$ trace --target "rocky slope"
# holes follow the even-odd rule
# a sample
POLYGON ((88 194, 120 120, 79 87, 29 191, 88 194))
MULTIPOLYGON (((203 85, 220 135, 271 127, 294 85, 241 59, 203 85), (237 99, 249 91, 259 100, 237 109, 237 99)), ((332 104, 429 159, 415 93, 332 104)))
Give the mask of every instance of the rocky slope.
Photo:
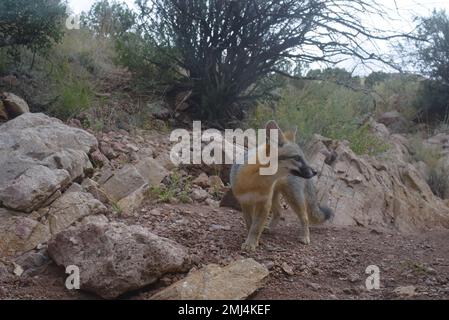
POLYGON ((435 196, 421 173, 415 166, 408 162, 407 140, 404 136, 396 135, 388 135, 383 138, 390 143, 391 147, 388 152, 377 158, 355 155, 345 142, 333 141, 320 137, 316 137, 312 144, 313 163, 321 169, 316 183, 320 198, 329 203, 336 213, 333 224, 344 226, 356 225, 381 227, 410 233, 439 228, 449 228, 449 209, 447 202, 435 196), (332 164, 326 164, 325 160, 328 153, 334 153, 338 156, 332 164))
MULTIPOLYGON (((218 206, 226 191, 224 184, 228 167, 187 166, 177 169, 169 159, 170 144, 168 134, 144 131, 130 133, 123 130, 97 134, 83 130, 79 121, 74 120, 68 125, 42 114, 30 114, 25 108, 0 127, 0 294, 0 298, 162 298, 245 298, 251 295, 256 298, 381 298, 404 297, 403 289, 411 296, 428 297, 447 297, 449 254, 442 244, 448 241, 449 209, 446 202, 434 196, 417 165, 409 163, 407 137, 391 134, 384 125, 374 124, 373 129, 392 146, 382 157, 356 156, 346 143, 317 136, 309 151, 312 162, 320 172, 316 182, 320 199, 335 210, 335 220, 314 230, 310 247, 300 245, 297 238, 298 225, 292 214, 286 214, 277 233, 264 235, 261 250, 248 256, 239 250, 245 234, 239 211, 218 206), (382 290, 373 292, 364 289, 365 269, 370 264, 377 264, 386 275, 382 290), (75 264, 82 269, 81 291, 68 291, 64 286, 64 267, 75 264), (226 282, 230 287, 218 295, 226 282), (183 291, 183 283, 193 290, 183 291)), ((442 136, 428 140, 445 150, 447 142, 442 136)))

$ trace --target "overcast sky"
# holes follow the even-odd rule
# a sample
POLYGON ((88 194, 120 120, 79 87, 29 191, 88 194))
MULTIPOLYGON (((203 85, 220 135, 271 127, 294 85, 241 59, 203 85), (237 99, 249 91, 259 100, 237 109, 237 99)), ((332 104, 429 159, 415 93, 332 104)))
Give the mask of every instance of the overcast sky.
MULTIPOLYGON (((387 10, 392 13, 389 20, 371 19, 373 20, 368 22, 377 28, 384 29, 393 30, 397 32, 408 32, 414 29, 413 17, 418 16, 425 16, 430 14, 433 9, 446 9, 449 13, 449 0, 377 0, 377 3, 384 5, 387 10)), ((83 11, 87 11, 96 0, 69 0, 70 7, 75 13, 79 13, 83 11)), ((353 69, 356 65, 358 65, 356 73, 361 74, 369 73, 372 70, 367 70, 367 68, 359 65, 354 61, 348 61, 340 65, 348 69, 353 69)), ((386 44, 382 43, 378 45, 377 51, 381 52, 387 52, 391 50, 386 44)), ((134 0, 121 0, 132 7, 134 3, 134 0)), ((383 67, 370 66, 373 69, 382 69, 383 67)))
MULTIPOLYGON (((389 0, 378 0, 379 3, 384 4, 389 7, 394 8, 395 6, 395 1, 400 12, 407 14, 411 12, 415 14, 423 14, 430 11, 434 8, 445 8, 449 11, 449 0, 389 0)), ((78 13, 88 10, 95 0, 69 0, 70 5, 74 11, 78 13)), ((131 5, 134 3, 134 0, 122 0, 131 5)))

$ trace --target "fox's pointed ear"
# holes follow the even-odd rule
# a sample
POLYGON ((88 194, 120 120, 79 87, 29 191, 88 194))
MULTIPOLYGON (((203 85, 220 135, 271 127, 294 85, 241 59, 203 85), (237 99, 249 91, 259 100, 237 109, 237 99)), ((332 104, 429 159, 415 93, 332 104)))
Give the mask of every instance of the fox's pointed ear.
POLYGON ((289 131, 284 134, 284 135, 287 140, 294 143, 296 140, 295 133, 293 131, 289 131))
POLYGON ((274 120, 270 120, 266 125, 266 128, 267 144, 270 144, 271 136, 271 130, 277 130, 278 132, 278 145, 281 146, 285 144, 286 140, 286 139, 282 131, 274 120))
POLYGON ((287 140, 294 143, 296 142, 297 128, 296 126, 295 128, 294 128, 290 131, 286 132, 284 135, 287 140))
POLYGON ((298 127, 296 126, 292 129, 293 134, 294 134, 295 138, 295 140, 298 132, 298 127))

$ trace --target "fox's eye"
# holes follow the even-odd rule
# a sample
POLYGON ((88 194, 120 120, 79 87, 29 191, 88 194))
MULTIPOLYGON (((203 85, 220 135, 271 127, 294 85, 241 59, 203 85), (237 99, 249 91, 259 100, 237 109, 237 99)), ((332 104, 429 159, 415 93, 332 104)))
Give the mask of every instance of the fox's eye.
POLYGON ((294 156, 293 159, 298 162, 302 162, 302 157, 298 155, 299 156, 294 156))

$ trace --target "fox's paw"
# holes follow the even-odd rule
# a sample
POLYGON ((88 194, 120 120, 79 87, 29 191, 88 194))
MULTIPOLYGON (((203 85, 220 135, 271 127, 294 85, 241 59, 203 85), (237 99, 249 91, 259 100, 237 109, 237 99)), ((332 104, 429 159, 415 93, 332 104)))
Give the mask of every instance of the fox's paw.
POLYGON ((306 235, 308 236, 301 236, 300 238, 300 242, 305 245, 309 245, 310 243, 310 236, 306 235))
POLYGON ((247 241, 241 245, 243 246, 241 247, 242 251, 250 252, 254 252, 256 249, 258 245, 257 243, 249 242, 247 241))

